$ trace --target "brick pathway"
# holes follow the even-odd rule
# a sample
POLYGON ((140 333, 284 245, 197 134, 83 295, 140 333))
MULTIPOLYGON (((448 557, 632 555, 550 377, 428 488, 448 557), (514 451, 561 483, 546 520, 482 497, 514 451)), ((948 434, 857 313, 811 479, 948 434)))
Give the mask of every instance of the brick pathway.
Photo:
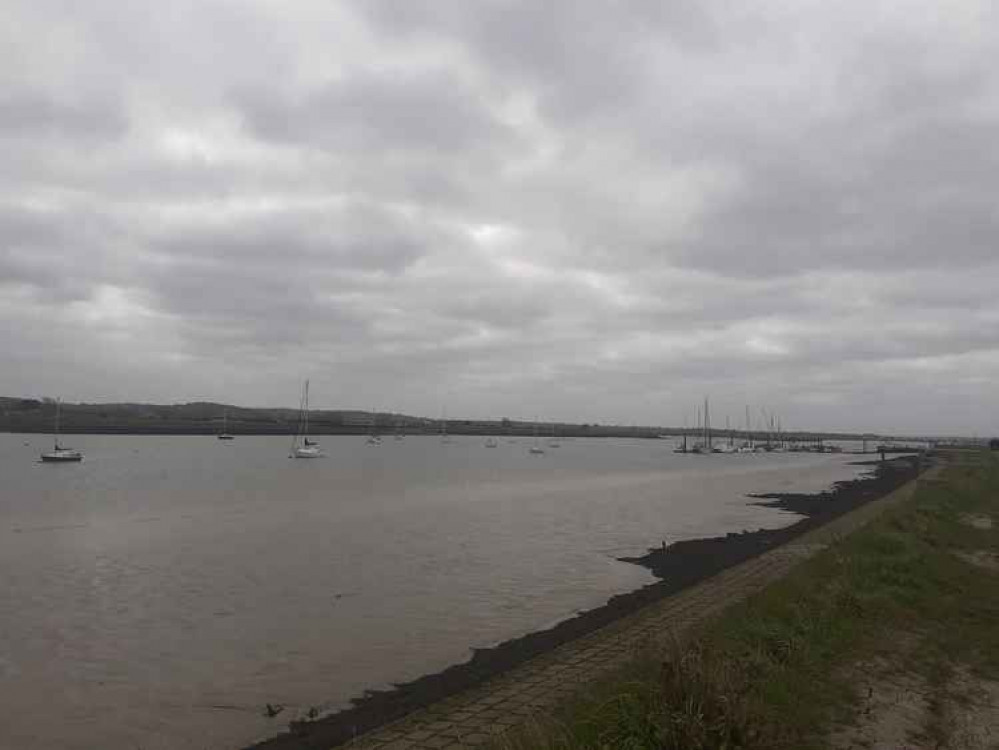
MULTIPOLYGON (((910 482, 884 498, 870 503, 790 542, 720 573, 700 583, 534 659, 469 691, 463 692, 358 738, 347 746, 355 750, 463 750, 481 747, 498 735, 524 724, 534 715, 548 713, 589 680, 595 679, 628 660, 640 647, 665 634, 683 634, 734 603, 744 599, 785 575, 798 563, 826 547, 828 543, 863 526, 887 508, 911 497, 917 482, 910 482)), ((931 469, 916 481, 934 480, 939 469, 931 469)))

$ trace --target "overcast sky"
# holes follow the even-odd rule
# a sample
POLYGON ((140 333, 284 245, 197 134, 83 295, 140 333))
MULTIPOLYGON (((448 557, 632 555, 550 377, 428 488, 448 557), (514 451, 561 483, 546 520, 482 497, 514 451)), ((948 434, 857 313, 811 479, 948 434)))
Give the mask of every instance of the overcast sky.
POLYGON ((211 399, 247 405, 296 405, 302 378, 310 377, 316 407, 397 410, 430 415, 681 424, 709 394, 715 423, 765 408, 794 428, 985 434, 999 431, 999 24, 993 2, 786 1, 779 2, 512 0, 196 1, 6 0, 0 17, 0 395, 60 395, 68 400, 169 402, 211 399))

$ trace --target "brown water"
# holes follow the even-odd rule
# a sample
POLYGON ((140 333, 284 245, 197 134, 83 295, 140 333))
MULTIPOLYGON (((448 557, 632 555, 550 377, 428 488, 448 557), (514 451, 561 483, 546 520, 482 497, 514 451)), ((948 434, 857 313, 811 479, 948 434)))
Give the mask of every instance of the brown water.
POLYGON ((47 440, 41 436, 0 435, 0 695, 3 700, 0 748, 135 750, 224 749, 279 732, 298 711, 335 709, 369 688, 384 687, 469 658, 470 651, 538 629, 653 580, 646 570, 615 560, 666 541, 790 523, 790 514, 753 506, 746 492, 818 491, 860 472, 846 456, 795 454, 693 456, 673 454, 667 441, 571 440, 541 456, 528 455, 526 439, 485 449, 482 438, 411 437, 372 448, 359 437, 323 438, 326 459, 290 461, 285 437, 239 437, 230 444, 205 437, 74 436, 68 442, 87 453, 82 465, 49 465, 36 462, 47 440), (262 716, 267 702, 289 706, 276 720, 262 716))

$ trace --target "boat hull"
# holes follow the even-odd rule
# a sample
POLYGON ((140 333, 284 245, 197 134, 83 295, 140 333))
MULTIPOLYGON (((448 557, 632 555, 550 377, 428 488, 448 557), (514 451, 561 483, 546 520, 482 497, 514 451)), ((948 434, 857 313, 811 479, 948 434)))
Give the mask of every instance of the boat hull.
POLYGON ((64 453, 50 453, 41 455, 41 461, 48 463, 65 463, 80 462, 83 458, 82 454, 75 452, 68 452, 64 453))

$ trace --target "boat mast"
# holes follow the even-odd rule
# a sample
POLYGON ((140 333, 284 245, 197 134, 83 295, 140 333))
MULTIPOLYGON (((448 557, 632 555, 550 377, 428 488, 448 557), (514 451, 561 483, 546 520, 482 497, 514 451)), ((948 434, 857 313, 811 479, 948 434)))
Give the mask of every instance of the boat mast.
POLYGON ((54 441, 54 450, 58 451, 60 449, 58 441, 60 430, 60 421, 61 399, 57 399, 56 404, 53 439, 54 441))
POLYGON ((309 381, 308 378, 305 382, 304 397, 303 422, 303 435, 305 443, 308 443, 309 398, 309 381))
POLYGON ((705 397, 704 406, 704 434, 705 446, 710 453, 712 447, 711 440, 709 409, 708 397, 705 397))

